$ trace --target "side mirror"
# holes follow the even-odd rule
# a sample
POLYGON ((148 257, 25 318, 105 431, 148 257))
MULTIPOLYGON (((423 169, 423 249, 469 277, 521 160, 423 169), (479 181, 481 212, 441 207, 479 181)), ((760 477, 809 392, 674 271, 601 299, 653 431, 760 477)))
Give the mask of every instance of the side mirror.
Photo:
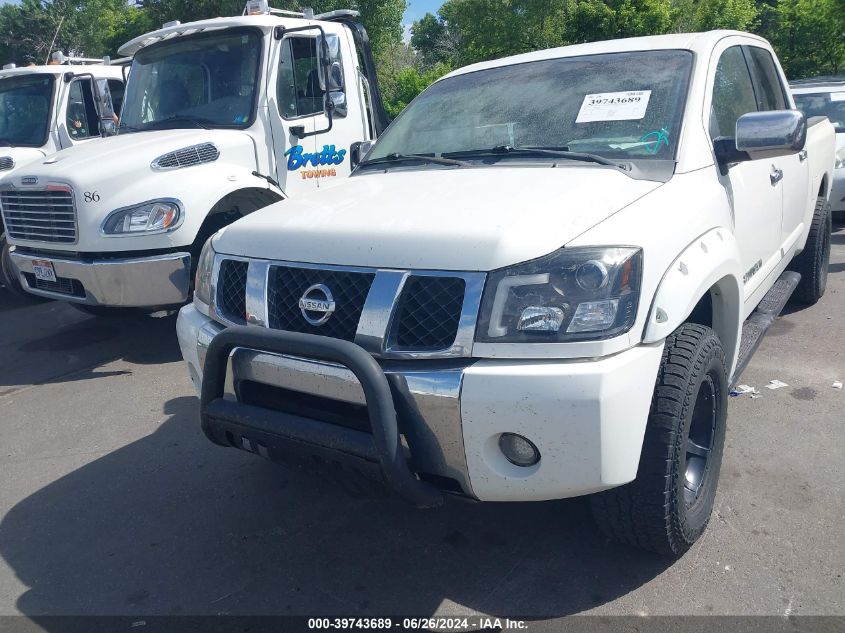
POLYGON ((722 163, 771 158, 794 154, 802 150, 806 144, 807 126, 805 115, 797 110, 780 110, 776 111, 753 112, 743 115, 737 120, 735 140, 730 144, 728 139, 716 140, 716 153, 722 163))
POLYGON ((350 147, 350 161, 351 169, 355 169, 374 145, 374 141, 360 141, 352 143, 350 147))
POLYGON ((329 67, 329 92, 340 91, 344 90, 343 81, 343 74, 341 64, 337 61, 333 61, 329 67))

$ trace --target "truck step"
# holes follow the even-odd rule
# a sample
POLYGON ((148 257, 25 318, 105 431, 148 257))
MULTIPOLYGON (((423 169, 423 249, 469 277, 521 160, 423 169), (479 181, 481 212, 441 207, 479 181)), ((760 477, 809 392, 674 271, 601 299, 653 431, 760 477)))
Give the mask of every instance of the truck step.
POLYGON ((787 270, 780 277, 764 297, 743 325, 737 366, 731 381, 731 388, 735 385, 761 343, 765 335, 790 298, 801 279, 801 274, 787 270))

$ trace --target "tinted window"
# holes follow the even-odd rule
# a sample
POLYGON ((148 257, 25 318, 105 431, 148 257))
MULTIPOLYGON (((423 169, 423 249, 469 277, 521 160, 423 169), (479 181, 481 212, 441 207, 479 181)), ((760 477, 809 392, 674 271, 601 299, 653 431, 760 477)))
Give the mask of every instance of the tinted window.
POLYGON ((795 94, 794 98, 798 109, 803 111, 806 117, 824 116, 829 118, 831 122, 836 128, 838 132, 845 131, 845 91, 841 92, 828 92, 795 94))
POLYGON ((90 80, 76 80, 70 84, 66 114, 66 122, 68 133, 73 140, 80 140, 99 135, 98 119, 91 92, 90 80))
POLYGON ((14 76, 0 79, 0 145, 25 146, 38 147, 45 143, 51 116, 51 104, 53 96, 54 78, 50 75, 30 75, 26 76, 14 76))
POLYGON ((261 57, 261 36, 250 29, 241 31, 232 29, 222 33, 181 37, 143 49, 137 53, 133 61, 121 118, 121 129, 129 131, 175 127, 247 127, 253 121, 261 57))
POLYGON ((125 89, 123 82, 116 80, 109 79, 107 82, 111 99, 113 110, 115 114, 119 115, 122 109, 125 89))
POLYGON ((736 122, 739 117, 749 112, 757 111, 757 103, 752 85, 751 77, 740 46, 734 46, 724 51, 720 58, 716 72, 712 98, 710 131, 713 138, 722 137, 731 138, 735 137, 736 122))
POLYGON ((463 74, 436 82, 413 101, 384 134, 369 155, 370 160, 393 154, 417 154, 484 150, 502 145, 536 147, 567 147, 573 151, 591 152, 611 157, 673 159, 685 101, 692 56, 687 51, 665 50, 628 53, 613 53, 545 60, 504 66, 463 74))
POLYGON ((751 46, 746 48, 750 55, 750 60, 754 67, 756 74, 757 100, 758 110, 762 111, 787 109, 784 93, 781 82, 771 55, 767 50, 751 46))
POLYGON ((313 37, 290 37, 283 40, 279 68, 277 92, 280 114, 286 118, 295 118, 324 111, 324 94, 319 81, 317 40, 313 37))

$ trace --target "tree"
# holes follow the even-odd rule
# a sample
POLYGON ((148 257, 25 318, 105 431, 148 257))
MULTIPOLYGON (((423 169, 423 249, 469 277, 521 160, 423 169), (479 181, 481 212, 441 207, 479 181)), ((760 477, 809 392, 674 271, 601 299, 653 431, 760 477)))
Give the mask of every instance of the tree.
POLYGON ((437 63, 448 61, 447 50, 443 45, 448 38, 448 30, 444 20, 430 13, 426 13, 421 19, 412 24, 410 44, 421 56, 423 63, 427 66, 432 66, 437 63))
POLYGON ((766 29, 761 33, 770 40, 777 52, 786 73, 791 79, 826 74, 837 74, 845 70, 845 0, 779 0, 773 7, 765 5, 762 15, 766 29))

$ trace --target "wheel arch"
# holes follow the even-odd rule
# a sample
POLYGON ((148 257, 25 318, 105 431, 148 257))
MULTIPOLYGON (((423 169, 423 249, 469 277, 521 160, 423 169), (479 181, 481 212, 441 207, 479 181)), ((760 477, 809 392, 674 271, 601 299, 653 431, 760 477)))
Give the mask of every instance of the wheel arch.
POLYGON ((220 229, 253 212, 284 199, 282 195, 271 189, 264 187, 246 187, 228 193, 221 198, 213 205, 203 221, 198 232, 192 248, 198 253, 208 238, 220 229))
POLYGON ((649 313, 642 342, 651 343, 663 340, 684 323, 698 323, 712 328, 720 338, 728 365, 728 376, 732 375, 737 359, 741 337, 743 294, 739 250, 733 235, 725 229, 714 229, 696 239, 677 257, 666 271, 655 293, 649 313))

